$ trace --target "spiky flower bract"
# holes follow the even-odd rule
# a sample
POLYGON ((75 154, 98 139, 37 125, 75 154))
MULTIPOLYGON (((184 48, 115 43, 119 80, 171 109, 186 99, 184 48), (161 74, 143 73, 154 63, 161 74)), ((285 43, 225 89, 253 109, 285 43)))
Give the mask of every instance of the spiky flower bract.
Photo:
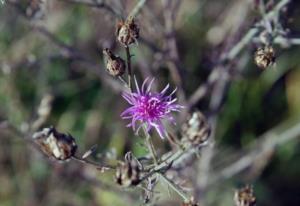
POLYGON ((151 86, 154 80, 153 78, 149 83, 148 78, 144 81, 140 89, 135 78, 136 92, 124 92, 122 96, 131 106, 124 111, 120 116, 124 119, 131 119, 131 123, 126 126, 132 127, 134 131, 138 132, 141 127, 145 125, 146 132, 148 132, 153 128, 157 131, 160 137, 163 138, 167 135, 166 129, 162 121, 166 120, 174 124, 175 122, 171 112, 178 112, 184 107, 176 103, 177 99, 171 97, 176 91, 176 89, 169 94, 167 92, 169 88, 169 84, 160 92, 151 92, 151 86), (137 122, 139 123, 137 128, 137 122))

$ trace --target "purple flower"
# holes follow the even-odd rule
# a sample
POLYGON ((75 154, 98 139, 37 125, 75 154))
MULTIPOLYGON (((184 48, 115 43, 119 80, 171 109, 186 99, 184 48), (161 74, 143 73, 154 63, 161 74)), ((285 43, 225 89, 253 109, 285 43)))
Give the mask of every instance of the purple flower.
POLYGON ((170 94, 166 94, 169 87, 169 83, 160 93, 155 92, 151 92, 151 86, 154 80, 153 78, 149 84, 147 78, 143 83, 141 89, 139 87, 135 78, 136 92, 124 92, 122 95, 123 97, 131 106, 124 111, 120 116, 124 119, 131 119, 131 123, 126 126, 132 127, 134 131, 138 132, 141 127, 145 124, 148 133, 154 127, 162 139, 167 135, 166 130, 162 122, 163 119, 168 120, 175 125, 175 121, 171 114, 174 111, 178 112, 184 107, 175 103, 177 100, 176 98, 172 99, 172 95, 176 92, 176 89, 172 92, 170 94), (136 126, 137 120, 140 124, 137 128, 136 126))

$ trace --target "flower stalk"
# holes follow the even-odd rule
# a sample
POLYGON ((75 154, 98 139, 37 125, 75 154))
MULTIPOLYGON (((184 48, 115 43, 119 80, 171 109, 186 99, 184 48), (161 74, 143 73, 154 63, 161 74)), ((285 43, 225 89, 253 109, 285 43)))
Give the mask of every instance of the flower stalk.
POLYGON ((153 159, 155 166, 159 165, 158 164, 157 155, 152 141, 151 137, 147 131, 146 125, 143 125, 143 130, 146 136, 146 143, 153 159))

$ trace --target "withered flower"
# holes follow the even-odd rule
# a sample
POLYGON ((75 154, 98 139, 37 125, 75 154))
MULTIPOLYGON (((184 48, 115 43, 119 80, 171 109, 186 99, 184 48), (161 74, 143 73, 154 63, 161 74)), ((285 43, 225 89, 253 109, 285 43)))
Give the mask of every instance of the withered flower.
POLYGON ((119 162, 119 163, 116 169, 115 179, 118 184, 125 187, 133 186, 137 185, 140 181, 140 168, 138 163, 137 160, 132 157, 131 153, 127 153, 125 156, 125 161, 123 162, 119 162))
POLYGON ((246 185, 246 186, 240 189, 235 192, 234 199, 236 206, 255 206, 256 204, 256 199, 253 193, 253 189, 252 186, 248 185, 246 185))
POLYGON ((192 114, 192 115, 188 120, 182 127, 182 131, 183 141, 188 142, 195 146, 198 146, 206 142, 210 136, 211 132, 211 128, 207 121, 205 117, 201 112, 197 111, 192 114))
POLYGON ((106 48, 103 50, 103 54, 107 56, 106 69, 109 74, 115 77, 118 76, 120 76, 124 74, 126 67, 125 61, 120 57, 113 54, 112 51, 107 48, 106 48))
POLYGON ((70 134, 66 134, 60 133, 53 127, 49 127, 51 128, 44 128, 42 131, 34 133, 33 138, 40 148, 48 157, 52 157, 58 160, 66 160, 71 158, 75 153, 77 149, 77 147, 76 143, 74 139, 70 134))
POLYGON ((275 63, 275 52, 273 47, 270 46, 266 46, 262 48, 258 48, 254 55, 254 60, 256 65, 262 69, 265 69, 269 66, 275 63))
POLYGON ((120 21, 117 25, 117 31, 116 29, 117 39, 118 41, 125 46, 129 46, 131 44, 136 42, 139 37, 139 28, 132 17, 130 17, 124 22, 125 21, 120 21))

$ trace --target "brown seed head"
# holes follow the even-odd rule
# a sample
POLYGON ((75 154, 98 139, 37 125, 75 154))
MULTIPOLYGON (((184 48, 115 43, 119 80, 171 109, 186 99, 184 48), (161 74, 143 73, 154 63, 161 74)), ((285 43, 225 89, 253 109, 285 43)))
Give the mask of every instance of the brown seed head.
POLYGON ((127 187, 137 185, 140 181, 140 169, 138 164, 136 160, 134 159, 130 156, 130 155, 126 157, 124 162, 119 162, 119 163, 116 169, 115 179, 118 184, 122 186, 127 187))
POLYGON ((235 192, 234 199, 236 206, 255 206, 256 204, 256 199, 253 193, 253 190, 251 186, 247 185, 246 186, 240 189, 235 192))
POLYGON ((106 48, 106 49, 103 50, 103 53, 106 57, 107 55, 106 69, 109 74, 115 77, 123 75, 125 73, 126 65, 125 61, 120 57, 113 54, 110 50, 106 48))
POLYGON ((182 127, 182 136, 184 137, 183 141, 190 142, 192 145, 197 146, 198 146, 206 142, 210 136, 211 132, 211 128, 207 121, 205 117, 201 112, 197 111, 192 114, 192 115, 188 120, 182 127))
POLYGON ((136 42, 139 37, 139 28, 135 22, 133 18, 129 17, 125 22, 121 21, 117 24, 117 31, 116 29, 117 36, 117 40, 122 44, 125 46, 129 46, 131 44, 136 42))
POLYGON ((275 63, 275 52, 273 47, 269 46, 266 46, 262 48, 258 48, 256 52, 255 51, 254 59, 257 66, 263 69, 265 69, 269 66, 275 63))
POLYGON ((66 160, 72 157, 75 153, 77 149, 77 147, 76 143, 74 139, 71 135, 57 132, 55 128, 53 127, 49 127, 51 128, 44 128, 42 131, 34 133, 33 138, 40 148, 48 157, 52 157, 58 160, 66 160))

